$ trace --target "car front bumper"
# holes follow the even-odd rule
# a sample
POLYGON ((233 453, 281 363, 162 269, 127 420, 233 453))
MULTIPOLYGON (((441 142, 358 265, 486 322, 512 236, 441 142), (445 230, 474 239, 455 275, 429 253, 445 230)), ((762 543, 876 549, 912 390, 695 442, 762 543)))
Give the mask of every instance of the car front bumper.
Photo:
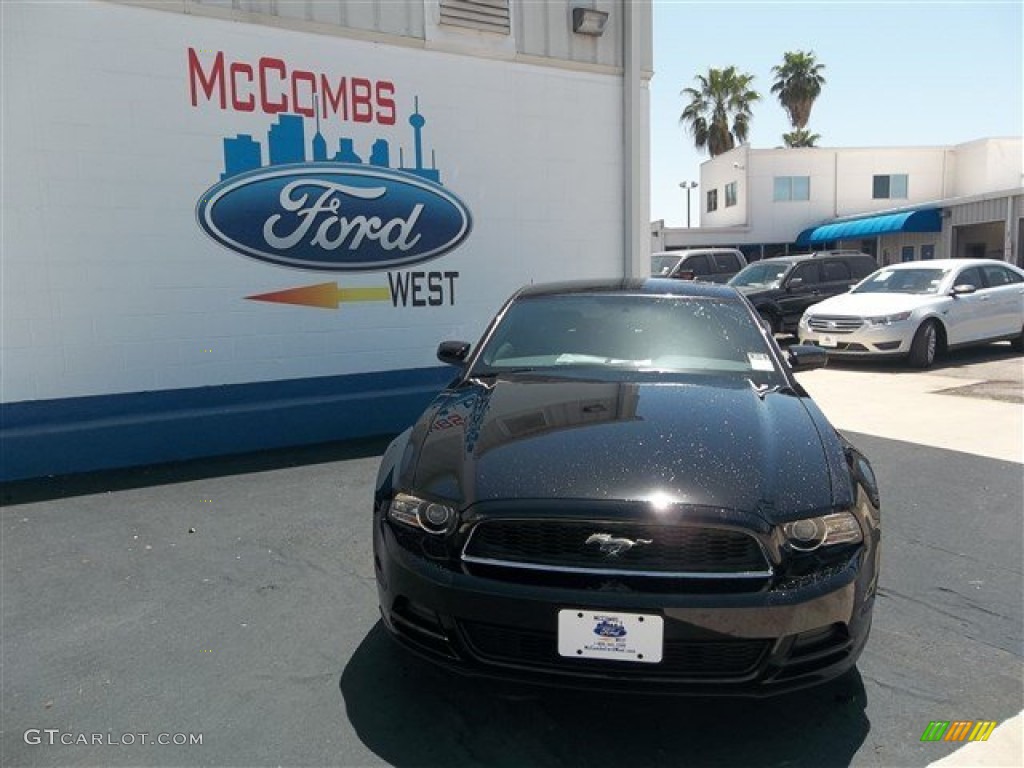
POLYGON ((819 346, 827 350, 830 356, 843 357, 902 357, 909 354, 914 330, 912 323, 904 321, 887 325, 863 326, 851 332, 837 332, 833 333, 817 331, 809 327, 805 319, 798 326, 799 343, 819 346))
POLYGON ((765 696, 811 686, 839 676, 854 666, 869 633, 876 584, 877 540, 864 543, 846 561, 800 581, 754 592, 724 593, 609 591, 519 583, 484 577, 443 567, 409 551, 399 543, 390 524, 377 519, 374 537, 376 573, 382 617, 386 627, 401 644, 430 661, 462 674, 532 684, 697 695, 765 696), (557 654, 558 613, 562 608, 656 615, 664 620, 664 659, 658 664, 567 658, 557 654))

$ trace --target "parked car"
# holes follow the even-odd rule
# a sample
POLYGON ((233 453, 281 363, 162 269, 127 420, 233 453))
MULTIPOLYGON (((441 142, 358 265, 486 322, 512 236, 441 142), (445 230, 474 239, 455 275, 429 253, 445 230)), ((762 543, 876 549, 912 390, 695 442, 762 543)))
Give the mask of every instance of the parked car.
POLYGON ((659 252, 652 254, 652 276, 710 282, 725 283, 748 264, 741 250, 729 248, 704 248, 659 252))
POLYGON ((455 379, 388 448, 381 462, 374 495, 373 548, 383 624, 401 644, 439 665, 467 674, 560 686, 596 685, 701 694, 770 694, 823 682, 852 668, 867 640, 878 580, 879 494, 869 462, 831 426, 792 373, 825 364, 823 350, 794 346, 784 354, 737 292, 724 286, 659 279, 532 286, 520 291, 502 308, 475 347, 459 340, 441 343, 437 357, 459 369, 455 379))
POLYGON ((847 292, 852 286, 878 268, 873 256, 855 251, 822 251, 811 253, 770 258, 750 264, 727 283, 740 290, 753 305, 773 333, 795 333, 799 319, 807 308, 829 297, 847 292))
POLYGON ((804 315, 799 327, 800 342, 820 345, 837 357, 906 357, 914 367, 929 367, 942 352, 960 347, 1009 339, 1016 350, 1024 350, 1024 270, 1001 261, 982 259, 951 259, 897 264, 878 270, 848 293, 817 304, 804 315))

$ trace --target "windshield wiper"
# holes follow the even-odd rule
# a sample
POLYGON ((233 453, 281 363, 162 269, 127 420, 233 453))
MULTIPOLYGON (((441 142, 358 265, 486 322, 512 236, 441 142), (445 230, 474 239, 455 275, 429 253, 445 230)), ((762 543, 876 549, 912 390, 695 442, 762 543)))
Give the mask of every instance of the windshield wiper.
POLYGON ((539 370, 535 367, 527 367, 504 368, 491 368, 484 370, 475 372, 471 378, 492 378, 506 374, 527 373, 539 370))

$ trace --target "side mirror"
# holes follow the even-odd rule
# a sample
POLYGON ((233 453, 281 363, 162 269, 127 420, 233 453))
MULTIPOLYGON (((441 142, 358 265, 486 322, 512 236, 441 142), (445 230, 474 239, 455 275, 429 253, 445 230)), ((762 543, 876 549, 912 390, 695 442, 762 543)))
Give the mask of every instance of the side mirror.
POLYGON ((787 287, 788 290, 792 290, 803 286, 804 282, 804 278, 793 278, 788 282, 787 287))
POLYGON ((439 344, 437 351, 437 358, 442 362, 451 365, 463 367, 472 345, 467 342, 461 341, 444 341, 439 344))
POLYGON ((672 275, 673 278, 683 280, 695 280, 695 275, 694 271, 690 270, 680 270, 672 275))
POLYGON ((789 348, 788 353, 788 361, 793 371, 804 371, 822 368, 827 365, 827 354, 825 350, 819 347, 811 345, 794 345, 789 348))
POLYGON ((971 284, 961 284, 954 286, 951 292, 952 296, 968 295, 976 292, 977 288, 971 284))

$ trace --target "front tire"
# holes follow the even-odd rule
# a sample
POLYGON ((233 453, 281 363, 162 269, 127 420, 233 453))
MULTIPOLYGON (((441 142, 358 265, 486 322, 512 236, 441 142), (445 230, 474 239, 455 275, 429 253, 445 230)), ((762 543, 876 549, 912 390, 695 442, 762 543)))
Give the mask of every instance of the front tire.
POLYGON ((934 320, 927 320, 919 327, 912 341, 908 358, 911 365, 918 368, 928 368, 933 364, 937 356, 939 343, 939 337, 937 325, 934 320))
POLYGON ((758 310, 758 314, 759 314, 763 323, 773 336, 781 333, 781 324, 774 314, 766 310, 758 310))
POLYGON ((1011 340, 1011 347, 1014 351, 1019 352, 1024 352, 1024 329, 1023 327, 1021 333, 1011 340))

